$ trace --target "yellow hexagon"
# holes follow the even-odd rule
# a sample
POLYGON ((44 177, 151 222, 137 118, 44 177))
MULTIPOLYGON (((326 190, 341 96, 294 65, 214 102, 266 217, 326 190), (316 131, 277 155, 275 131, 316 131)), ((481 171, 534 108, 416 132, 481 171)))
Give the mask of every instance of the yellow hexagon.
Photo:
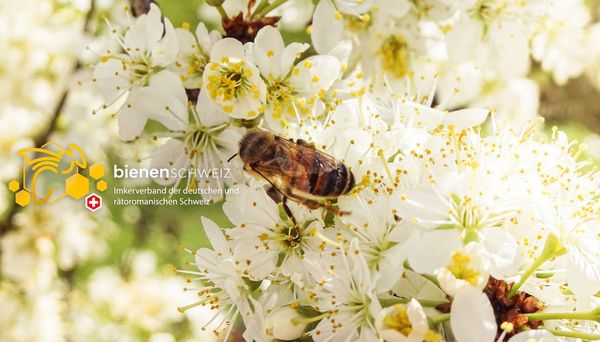
POLYGON ((89 193, 89 180, 85 177, 78 173, 76 173, 66 179, 65 184, 65 193, 70 196, 76 199, 79 199, 89 193))
POLYGON ((15 191, 19 190, 20 184, 18 181, 14 180, 13 180, 8 183, 8 187, 11 192, 17 192, 15 191))
POLYGON ((26 190, 22 190, 18 192, 17 191, 15 198, 15 202, 21 206, 23 207, 30 203, 31 198, 30 193, 26 190))
POLYGON ((97 190, 101 191, 102 192, 106 190, 107 188, 107 182, 103 180, 96 182, 96 186, 97 190))
POLYGON ((104 167, 100 164, 96 163, 92 165, 91 165, 89 169, 89 175, 96 180, 103 177, 105 172, 104 167))

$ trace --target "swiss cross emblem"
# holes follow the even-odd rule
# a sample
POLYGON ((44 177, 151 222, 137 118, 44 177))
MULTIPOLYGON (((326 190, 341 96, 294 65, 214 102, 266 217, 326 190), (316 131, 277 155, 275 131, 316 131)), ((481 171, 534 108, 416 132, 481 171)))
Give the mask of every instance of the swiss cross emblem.
POLYGON ((101 208, 102 206, 102 198, 97 195, 94 193, 91 194, 85 198, 85 207, 90 210, 90 211, 95 212, 101 208))

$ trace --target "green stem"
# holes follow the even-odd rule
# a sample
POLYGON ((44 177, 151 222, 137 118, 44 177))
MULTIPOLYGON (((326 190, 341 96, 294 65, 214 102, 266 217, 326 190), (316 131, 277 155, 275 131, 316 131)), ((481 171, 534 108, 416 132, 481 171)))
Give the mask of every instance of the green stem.
POLYGON ((261 1, 256 7, 252 15, 250 16, 253 18, 268 5, 268 0, 261 0, 261 1))
POLYGON ((441 314, 436 316, 428 317, 429 323, 432 325, 436 325, 440 323, 444 322, 450 319, 450 313, 444 313, 446 314, 441 314))
MULTIPOLYGON (((408 304, 411 300, 412 299, 402 298, 394 298, 392 299, 386 299, 380 300, 380 304, 381 303, 383 307, 387 307, 392 306, 396 304, 408 304)), ((439 305, 449 303, 446 301, 440 301, 424 299, 415 299, 424 307, 435 307, 439 305)))
POLYGON ((256 19, 259 19, 263 17, 273 10, 285 3, 288 0, 275 0, 275 1, 262 9, 255 14, 256 19))
POLYGON ((553 329, 545 329, 554 335, 556 336, 565 337, 579 338, 585 340, 600 340, 600 334, 594 334, 577 331, 564 331, 553 329))
POLYGON ((600 308, 592 311, 586 312, 549 312, 523 314, 531 321, 556 320, 563 319, 590 320, 600 322, 600 308))
POLYGON ((329 312, 326 312, 322 314, 317 316, 311 317, 299 317, 292 319, 292 323, 295 325, 302 324, 310 324, 310 323, 322 320, 330 314, 329 312))
POLYGON ((526 270, 520 278, 518 283, 514 284, 511 289, 507 294, 507 297, 510 298, 515 295, 528 278, 544 263, 549 260, 555 257, 565 254, 566 252, 565 248, 562 245, 556 235, 552 234, 548 236, 543 249, 541 253, 531 266, 526 270))
POLYGON ((218 5, 214 6, 218 11, 222 19, 229 20, 228 14, 226 12, 222 5, 218 5))

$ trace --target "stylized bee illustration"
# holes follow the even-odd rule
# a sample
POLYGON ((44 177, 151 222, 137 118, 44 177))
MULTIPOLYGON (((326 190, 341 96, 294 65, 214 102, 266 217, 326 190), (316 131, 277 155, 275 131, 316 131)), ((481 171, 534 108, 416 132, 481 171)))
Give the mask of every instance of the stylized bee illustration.
POLYGON ((69 145, 68 150, 59 145, 51 142, 39 148, 33 147, 20 150, 19 153, 23 158, 24 162, 23 167, 23 178, 24 184, 27 184, 27 178, 28 174, 32 174, 31 187, 32 193, 35 205, 47 202, 51 203, 65 196, 65 193, 56 198, 50 199, 53 193, 53 188, 48 188, 45 195, 41 196, 37 193, 38 177, 39 179, 41 174, 48 171, 55 174, 69 175, 74 171, 76 167, 81 168, 87 167, 87 162, 84 152, 77 145, 73 144, 69 145), (54 150, 49 149, 54 148, 54 150))
POLYGON ((303 204, 312 209, 322 207, 333 209, 329 202, 351 191, 355 185, 355 180, 351 171, 341 162, 319 150, 310 144, 302 140, 292 141, 261 130, 255 129, 248 132, 239 143, 239 155, 244 164, 244 170, 256 177, 266 180, 286 198, 303 204))

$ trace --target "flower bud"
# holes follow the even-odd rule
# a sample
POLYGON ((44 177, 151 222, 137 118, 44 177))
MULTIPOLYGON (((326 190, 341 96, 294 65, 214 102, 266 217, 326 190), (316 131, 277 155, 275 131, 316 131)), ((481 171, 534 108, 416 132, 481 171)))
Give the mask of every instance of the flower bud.
POLYGON ((306 327, 306 323, 301 322, 302 318, 298 313, 298 312, 290 307, 284 307, 273 311, 266 317, 264 329, 267 335, 279 340, 294 340, 301 337, 306 327))

